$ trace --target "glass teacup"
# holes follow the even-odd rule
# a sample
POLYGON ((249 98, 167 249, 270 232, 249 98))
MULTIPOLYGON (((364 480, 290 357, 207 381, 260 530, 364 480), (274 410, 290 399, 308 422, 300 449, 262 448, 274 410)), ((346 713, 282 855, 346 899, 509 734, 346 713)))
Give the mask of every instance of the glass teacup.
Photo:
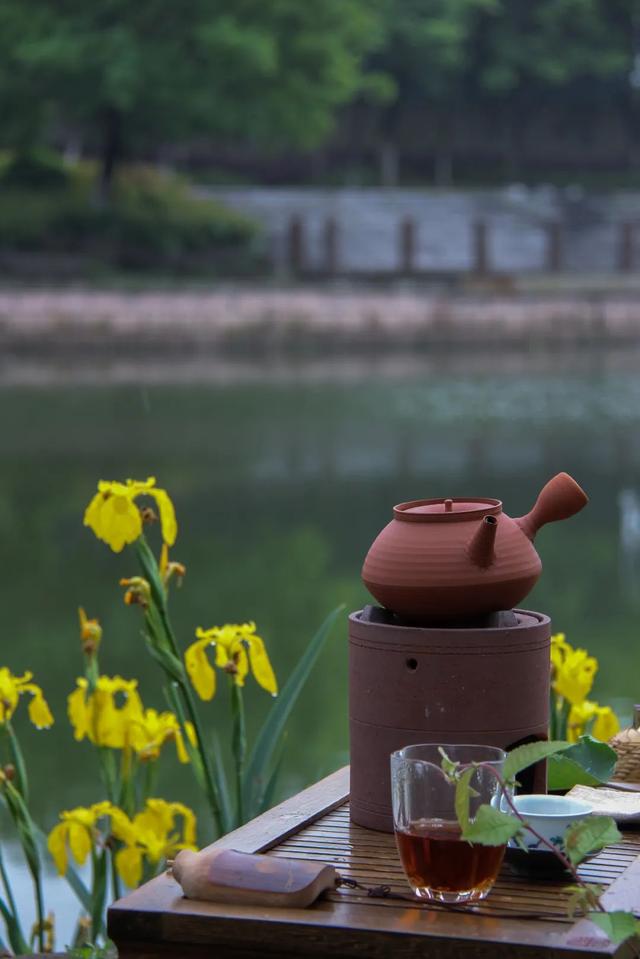
POLYGON ((484 846, 463 841, 455 810, 455 784, 448 781, 441 767, 443 750, 450 759, 463 767, 482 762, 483 768, 476 769, 471 778, 470 816, 472 820, 479 805, 490 804, 499 810, 503 792, 492 770, 501 775, 506 753, 497 747, 476 745, 422 744, 407 747, 391 754, 392 798, 395 834, 401 861, 409 882, 418 897, 449 903, 470 902, 485 898, 494 883, 501 866, 506 846, 484 846))

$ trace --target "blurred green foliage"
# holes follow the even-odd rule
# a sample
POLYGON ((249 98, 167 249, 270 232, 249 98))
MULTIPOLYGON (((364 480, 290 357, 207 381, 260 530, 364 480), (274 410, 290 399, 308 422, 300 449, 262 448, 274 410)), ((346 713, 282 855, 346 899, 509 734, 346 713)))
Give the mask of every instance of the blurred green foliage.
MULTIPOLYGON (((197 197, 182 177, 141 166, 124 167, 116 173, 112 201, 107 207, 97 201, 94 188, 97 173, 94 164, 55 165, 51 158, 37 154, 22 154, 8 163, 0 177, 0 250, 17 250, 35 253, 48 252, 76 254, 118 267, 172 266, 193 268, 199 256, 215 255, 221 251, 234 252, 237 265, 252 254, 256 238, 256 226, 252 221, 211 199, 197 197)), ((207 267, 215 268, 215 258, 207 267)))
POLYGON ((500 140, 493 148, 505 154, 509 174, 514 174, 531 119, 547 113, 563 136, 573 133, 578 150, 593 134, 594 118, 615 110, 632 143, 637 125, 637 88, 640 78, 634 74, 636 57, 640 57, 640 9, 634 0, 424 0, 385 0, 383 11, 383 42, 370 58, 371 67, 394 80, 397 95, 378 109, 381 139, 393 142, 401 134, 408 115, 421 118, 434 132, 441 150, 450 151, 455 119, 500 140))
POLYGON ((8 156, 0 173, 2 186, 5 189, 15 188, 20 189, 60 189, 68 186, 71 178, 70 171, 59 154, 51 150, 42 147, 18 152, 12 155, 8 156))
POLYGON ((180 3, 152 0, 134 4, 126 0, 63 0, 0 0, 0 106, 7 119, 3 134, 11 145, 35 138, 53 127, 72 132, 102 155, 103 182, 110 185, 113 170, 122 156, 161 142, 195 134, 310 147, 327 135, 335 108, 354 94, 362 81, 361 60, 378 36, 379 21, 375 15, 379 0, 324 0, 320 3, 302 3, 298 0, 184 0, 180 3))
POLYGON ((457 128, 488 132, 494 156, 501 156, 508 175, 516 173, 532 119, 548 115, 547 135, 571 139, 574 153, 588 144, 600 156, 594 117, 604 118, 618 134, 617 156, 635 156, 640 65, 640 11, 635 0, 415 0, 323 0, 318 4, 293 0, 184 0, 179 5, 165 0, 94 0, 89 4, 76 0, 0 0, 0 145, 19 151, 45 142, 101 158, 100 184, 103 200, 109 196, 115 170, 124 159, 157 156, 163 147, 183 141, 205 150, 248 147, 254 156, 275 148, 282 157, 288 148, 306 152, 327 142, 340 107, 354 103, 365 112, 362 124, 351 124, 349 114, 342 120, 341 142, 351 144, 354 164, 361 159, 363 134, 370 144, 416 143, 427 129, 430 147, 450 156, 457 128))

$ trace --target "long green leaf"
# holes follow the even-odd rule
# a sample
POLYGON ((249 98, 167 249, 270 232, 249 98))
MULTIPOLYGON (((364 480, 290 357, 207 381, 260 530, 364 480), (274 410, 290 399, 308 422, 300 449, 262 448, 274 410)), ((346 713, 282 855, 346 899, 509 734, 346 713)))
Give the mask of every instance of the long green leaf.
POLYGON ((281 749, 280 753, 275 763, 270 777, 268 781, 261 800, 258 812, 261 813, 269 809, 273 806, 275 790, 282 766, 284 757, 284 749, 281 749))
POLYGON ((17 917, 18 913, 13 893, 6 869, 1 847, 0 845, 0 879, 4 888, 8 907, 15 917, 17 917))
POLYGON ((177 682, 184 682, 184 673, 182 663, 167 649, 154 645, 152 641, 146 633, 143 633, 147 649, 152 658, 158 663, 167 675, 177 682))
POLYGON ((15 767, 16 775, 16 785, 26 804, 29 802, 29 787, 26 766, 20 745, 12 725, 10 722, 6 724, 6 728, 8 735, 11 758, 15 767))
POLYGON ((34 879, 41 874, 41 863, 35 840, 35 825, 20 793, 10 782, 6 782, 4 792, 5 798, 16 828, 24 856, 34 879))
POLYGON ((282 691, 275 701, 262 728, 254 746, 245 773, 245 794, 247 798, 247 813, 252 816, 259 807, 267 785, 268 767, 292 710, 335 623, 344 609, 343 604, 330 613, 320 627, 289 677, 282 691))
POLYGON ((583 736, 560 755, 552 757, 548 765, 548 789, 553 790, 567 790, 578 784, 587 785, 596 785, 607 781, 612 777, 617 757, 615 752, 610 746, 587 735, 583 736))
POLYGON ((556 741, 544 741, 529 743, 515 749, 509 753, 504 763, 503 774, 505 781, 513 780, 519 772, 533 764, 569 748, 569 744, 565 741, 560 740, 556 741))
MULTIPOLYGON (((0 898, 0 912, 2 915, 11 947, 16 955, 22 955, 29 954, 31 950, 24 937, 17 918, 12 913, 2 898, 0 898)), ((3 946, 0 941, 0 948, 3 946)))
POLYGON ((230 799, 230 791, 229 784, 223 758, 221 743, 216 731, 214 729, 211 736, 213 765, 215 776, 220 788, 221 811, 223 819, 223 826, 225 833, 232 830, 233 816, 230 799))
POLYGON ((206 791, 206 782, 201 757, 196 747, 192 745, 191 741, 187 733, 187 721, 182 702, 181 702, 179 690, 175 682, 168 682, 163 688, 165 696, 168 703, 175 713, 181 726, 184 746, 190 760, 192 770, 199 786, 206 791))

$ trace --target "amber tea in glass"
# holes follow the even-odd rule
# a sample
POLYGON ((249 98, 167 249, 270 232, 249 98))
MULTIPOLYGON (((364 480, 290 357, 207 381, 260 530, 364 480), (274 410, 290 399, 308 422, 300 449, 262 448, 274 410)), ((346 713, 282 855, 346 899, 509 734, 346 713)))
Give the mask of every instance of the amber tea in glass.
POLYGON ((503 859, 505 846, 474 845, 462 839, 455 812, 455 785, 449 782, 441 769, 442 749, 450 759, 464 766, 474 763, 486 764, 474 772, 470 784, 477 795, 472 795, 470 806, 471 818, 480 804, 490 804, 498 808, 501 800, 501 788, 491 769, 501 773, 506 754, 496 747, 437 744, 411 746, 392 754, 391 763, 394 822, 396 840, 403 868, 414 891, 421 898, 453 903, 474 901, 485 897, 495 881, 503 859))

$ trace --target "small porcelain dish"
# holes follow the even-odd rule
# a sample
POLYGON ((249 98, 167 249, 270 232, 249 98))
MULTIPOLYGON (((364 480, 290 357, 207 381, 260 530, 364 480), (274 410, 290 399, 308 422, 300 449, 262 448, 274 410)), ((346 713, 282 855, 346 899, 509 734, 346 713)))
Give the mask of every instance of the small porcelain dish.
MULTIPOLYGON (((584 819, 592 813, 592 806, 585 802, 564 796, 540 795, 516 795, 513 799, 516 809, 538 834, 556 846, 561 847, 566 832, 571 825, 584 819)), ((527 829, 521 839, 530 851, 543 850, 547 847, 527 829)), ((509 812, 503 799, 502 809, 509 812)), ((517 845, 512 840, 510 845, 517 845)))

